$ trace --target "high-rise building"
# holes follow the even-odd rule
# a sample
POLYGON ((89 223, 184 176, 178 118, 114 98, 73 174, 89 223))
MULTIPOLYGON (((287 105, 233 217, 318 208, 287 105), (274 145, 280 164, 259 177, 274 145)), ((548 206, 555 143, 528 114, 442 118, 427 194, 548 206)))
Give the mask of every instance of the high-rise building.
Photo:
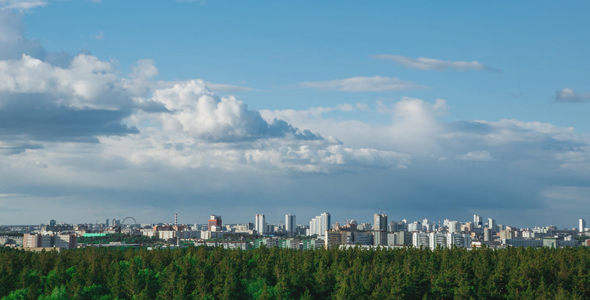
POLYGON ((387 232, 387 215, 385 214, 374 214, 374 218, 373 229, 375 231, 383 231, 387 232))
POLYGON ((388 244, 388 238, 387 231, 375 230, 374 232, 373 230, 374 240, 374 244, 375 246, 386 245, 388 244))
POLYGON ((310 235, 317 235, 324 236, 326 231, 329 231, 331 228, 331 217, 329 213, 323 213, 319 216, 317 216, 310 221, 310 235))
POLYGON ((484 242, 490 242, 492 238, 492 230, 489 228, 485 228, 484 231, 484 242))
POLYGON ((422 229, 421 223, 417 221, 415 221, 415 222, 407 224, 408 226, 408 231, 413 232, 417 231, 421 231, 422 229))
POLYGON ((488 218, 488 228, 491 229, 492 232, 496 232, 496 220, 491 218, 488 218))
POLYGON ((214 225, 216 228, 220 228, 222 225, 222 221, 221 216, 215 215, 211 215, 209 220, 208 221, 208 231, 212 231, 214 225))
POLYGON ((49 220, 49 226, 53 227, 56 226, 56 220, 49 220))
POLYGON ((474 222, 473 227, 476 228, 481 228, 483 227, 483 223, 482 218, 480 215, 474 215, 474 222))
POLYGON ((425 219, 422 222, 422 230, 425 231, 432 231, 433 229, 432 222, 429 221, 431 220, 425 219))
POLYGON ((109 227, 109 220, 107 217, 106 221, 105 225, 107 226, 105 227, 109 227))
POLYGON ((460 230, 458 221, 449 221, 448 230, 449 233, 458 233, 460 230))
POLYGON ((288 235, 294 235, 296 230, 296 217, 295 215, 287 214, 285 218, 285 231, 286 231, 288 235))
POLYGON ((389 221, 389 226, 388 231, 393 232, 399 231, 398 230, 398 222, 394 221, 389 221))
POLYGON ((412 243, 413 236, 412 232, 404 231, 400 231, 395 233, 395 241, 396 245, 411 245, 412 243))
POLYGON ((321 214, 322 219, 321 230, 321 234, 323 235, 325 231, 329 231, 331 228, 331 216, 329 213, 325 212, 321 214))
POLYGON ((255 219, 255 229, 258 233, 259 234, 263 234, 267 232, 266 227, 265 215, 263 214, 256 214, 255 219))
POLYGON ((579 221, 579 232, 584 232, 584 228, 586 227, 586 223, 584 219, 580 218, 579 221))

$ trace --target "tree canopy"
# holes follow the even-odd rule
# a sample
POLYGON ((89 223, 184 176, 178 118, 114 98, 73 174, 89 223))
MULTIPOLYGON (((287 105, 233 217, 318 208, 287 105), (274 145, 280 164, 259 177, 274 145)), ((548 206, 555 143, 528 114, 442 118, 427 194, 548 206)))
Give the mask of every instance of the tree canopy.
POLYGON ((590 299, 590 250, 584 247, 556 249, 510 248, 502 250, 478 249, 440 249, 434 250, 410 248, 385 250, 340 249, 324 249, 304 251, 264 247, 248 251, 201 247, 159 250, 133 249, 118 249, 89 247, 58 252, 49 251, 39 253, 0 247, 0 299, 274 299, 555 299, 590 299))

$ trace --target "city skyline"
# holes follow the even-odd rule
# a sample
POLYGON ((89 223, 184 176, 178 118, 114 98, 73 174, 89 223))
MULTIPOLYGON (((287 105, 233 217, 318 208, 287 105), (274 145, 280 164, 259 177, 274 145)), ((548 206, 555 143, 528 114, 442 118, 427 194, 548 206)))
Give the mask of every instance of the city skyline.
MULTIPOLYGON (((331 214, 325 212, 313 218, 309 221, 305 220, 300 223, 294 222, 289 226, 289 220, 296 220, 296 215, 286 214, 284 220, 273 220, 267 222, 265 214, 255 214, 254 221, 221 223, 223 215, 209 215, 207 222, 199 223, 199 221, 191 222, 178 222, 176 213, 172 222, 163 221, 159 222, 137 222, 134 217, 129 216, 119 219, 108 219, 103 223, 97 219, 95 223, 83 222, 79 223, 63 221, 58 222, 54 219, 50 219, 47 223, 27 224, 0 224, 0 226, 38 226, 62 224, 72 224, 105 225, 104 229, 109 228, 109 220, 115 226, 129 226, 145 224, 167 224, 177 226, 177 224, 188 225, 192 224, 206 226, 210 232, 213 225, 218 226, 251 224, 254 230, 260 234, 267 234, 273 231, 267 226, 281 226, 288 236, 298 228, 307 228, 307 235, 319 234, 333 228, 353 223, 361 225, 370 223, 372 231, 381 231, 394 232, 399 230, 392 224, 404 224, 402 231, 432 231, 437 228, 448 228, 450 233, 461 232, 460 227, 469 223, 471 228, 497 228, 498 226, 511 228, 530 229, 554 226, 559 230, 573 230, 582 233, 587 229, 585 218, 576 219, 576 225, 572 227, 560 227, 553 224, 547 223, 521 227, 508 222, 498 223, 496 219, 492 217, 487 218, 487 222, 481 222, 481 215, 473 214, 472 220, 441 218, 435 220, 426 218, 416 220, 391 218, 382 211, 373 215, 372 222, 366 222, 360 219, 332 220, 331 214), (129 223, 125 224, 128 219, 134 220, 133 224, 129 223), (417 229, 411 226, 418 224, 417 229)), ((493 229, 495 233, 502 229, 497 230, 493 229)))
POLYGON ((291 213, 301 225, 328 211, 332 222, 356 219, 371 223, 375 211, 384 212, 392 220, 471 220, 473 214, 522 228, 552 224, 564 229, 578 227, 578 218, 590 219, 590 87, 586 79, 590 61, 587 35, 589 2, 573 1, 563 6, 550 1, 479 3, 429 3, 427 9, 419 3, 324 1, 281 2, 197 1, 114 1, 0 0, 0 224, 36 224, 41 220, 56 219, 76 223, 132 216, 138 220, 165 222, 176 212, 182 220, 208 220, 211 213, 239 223, 251 222, 253 215, 264 212, 267 222, 282 220, 291 213))

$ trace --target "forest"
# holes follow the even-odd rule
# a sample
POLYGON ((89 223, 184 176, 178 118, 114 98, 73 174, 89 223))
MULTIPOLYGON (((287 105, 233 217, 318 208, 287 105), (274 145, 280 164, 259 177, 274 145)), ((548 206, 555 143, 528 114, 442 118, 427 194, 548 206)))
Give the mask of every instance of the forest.
POLYGON ((166 250, 85 248, 62 251, 32 252, 8 248, 0 248, 0 299, 260 299, 590 299, 590 249, 584 247, 555 249, 547 248, 510 248, 501 250, 481 249, 468 250, 459 248, 434 250, 410 248, 385 250, 340 249, 303 251, 265 247, 246 251, 191 246, 187 248, 166 250))

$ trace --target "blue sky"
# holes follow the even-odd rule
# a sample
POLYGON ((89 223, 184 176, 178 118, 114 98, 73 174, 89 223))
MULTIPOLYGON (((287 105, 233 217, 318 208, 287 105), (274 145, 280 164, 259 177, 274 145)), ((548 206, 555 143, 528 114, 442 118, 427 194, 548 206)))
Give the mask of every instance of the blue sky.
POLYGON ((379 99, 398 100, 403 95, 429 100, 442 98, 454 105, 447 118, 498 120, 504 118, 517 118, 524 121, 541 121, 563 126, 572 126, 586 133, 590 128, 584 117, 586 111, 578 107, 552 105, 555 91, 568 87, 578 90, 585 89, 589 44, 584 38, 584 28, 590 27, 590 22, 584 15, 589 5, 584 2, 567 2, 559 4, 550 1, 487 3, 448 2, 442 3, 381 1, 370 4, 354 1, 300 2, 296 5, 286 2, 264 1, 253 3, 225 1, 208 1, 204 3, 164 1, 145 1, 140 5, 131 1, 104 1, 100 3, 80 1, 66 1, 53 3, 24 16, 28 36, 42 41, 46 49, 74 54, 84 47, 103 60, 118 59, 121 72, 127 72, 134 61, 144 58, 154 59, 162 80, 180 80, 196 78, 251 87, 259 91, 242 96, 253 109, 304 109, 311 106, 364 101, 369 103, 379 99), (415 82, 431 89, 404 92, 360 93, 347 94, 311 91, 294 88, 299 82, 330 80, 356 76, 387 76, 415 82), (502 73, 475 72, 426 72, 419 70, 409 70, 391 63, 371 58, 379 54, 393 54, 416 58, 423 57, 457 61, 477 61, 503 71, 502 73), (102 33, 104 39, 94 41, 90 36, 102 33))
MULTIPOLYGON (((324 211, 331 211, 335 220, 356 218, 369 221, 373 213, 382 209, 393 219, 449 218, 467 222, 474 213, 497 218, 500 224, 575 226, 578 217, 590 218, 588 193, 590 164, 588 67, 590 42, 585 31, 590 22, 586 16, 590 3, 581 1, 458 2, 382 1, 308 1, 290 2, 268 1, 78 1, 0 0, 0 58, 7 66, 0 69, 0 113, 6 117, 0 124, 4 153, 0 169, 14 178, 0 185, 0 205, 7 211, 29 212, 33 223, 44 213, 30 211, 31 202, 43 207, 70 207, 71 213, 55 209, 55 218, 78 222, 128 214, 145 221, 167 221, 176 210, 189 211, 191 224, 218 212, 237 222, 252 221, 254 213, 277 214, 296 213, 299 224, 324 211), (43 170, 30 171, 32 165, 43 170)), ((0 223, 21 222, 11 214, 0 214, 0 223)))

